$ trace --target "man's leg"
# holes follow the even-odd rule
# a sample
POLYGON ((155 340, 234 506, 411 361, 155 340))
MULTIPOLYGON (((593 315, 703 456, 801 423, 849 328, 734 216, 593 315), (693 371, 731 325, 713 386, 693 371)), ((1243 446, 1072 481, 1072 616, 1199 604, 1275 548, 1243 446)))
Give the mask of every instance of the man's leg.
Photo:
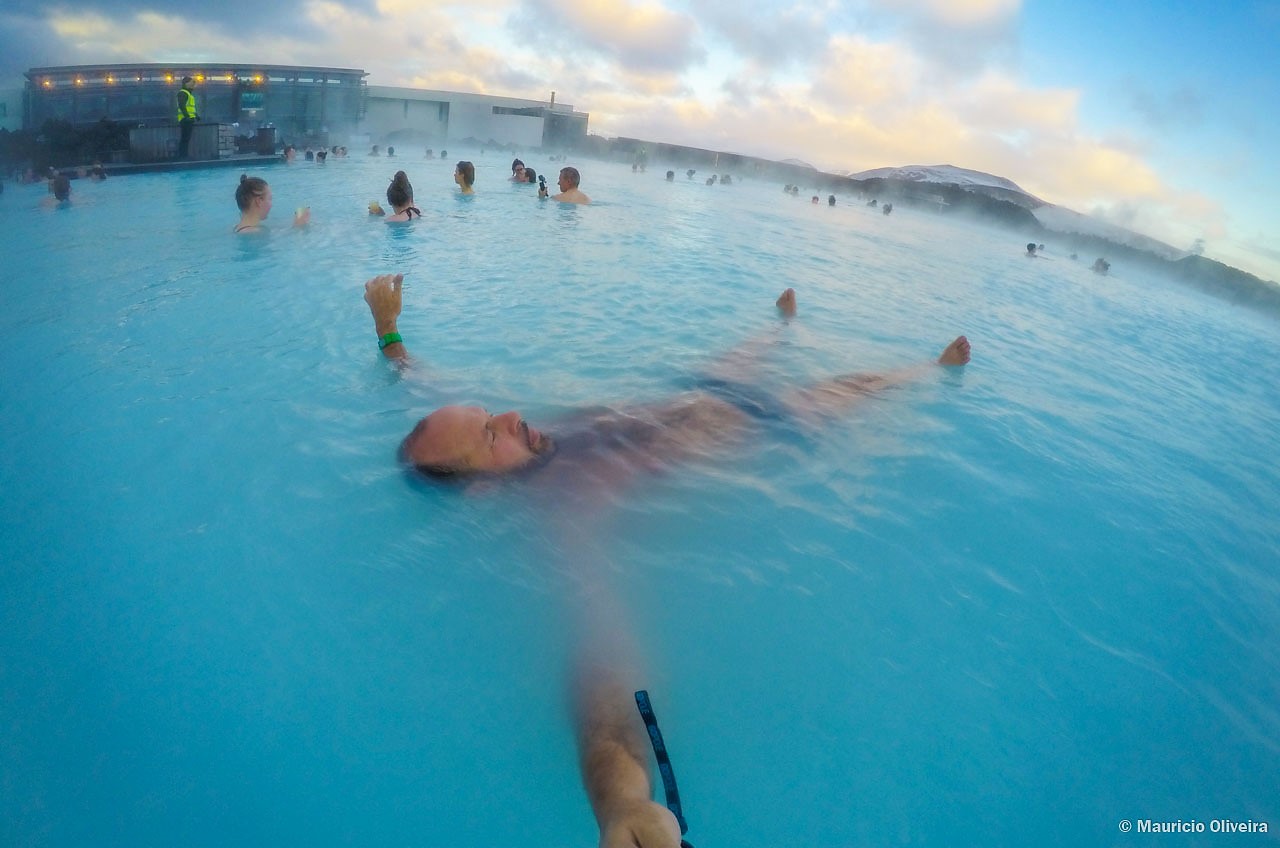
POLYGON ((971 344, 965 336, 959 336, 950 342, 936 360, 879 374, 865 373, 853 373, 839 376, 790 392, 785 399, 787 405, 797 415, 825 415, 838 414, 866 396, 893 386, 911 382, 922 377, 936 366, 963 366, 971 360, 971 344))
POLYGON ((185 159, 189 157, 189 146, 195 122, 194 119, 184 119, 180 121, 180 139, 177 155, 179 159, 185 159))
MULTIPOLYGON (((758 365, 761 358, 767 351, 778 343, 776 335, 780 328, 775 326, 740 343, 736 347, 722 355, 705 368, 703 374, 716 379, 751 384, 758 376, 758 365)), ((796 294, 793 288, 788 288, 776 299, 775 304, 779 313, 786 321, 795 316, 797 308, 796 294)))

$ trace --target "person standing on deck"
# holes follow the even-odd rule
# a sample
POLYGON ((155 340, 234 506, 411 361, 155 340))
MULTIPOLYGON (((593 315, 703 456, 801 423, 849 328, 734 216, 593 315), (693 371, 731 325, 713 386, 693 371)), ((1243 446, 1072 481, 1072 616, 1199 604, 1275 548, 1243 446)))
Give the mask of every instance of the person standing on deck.
POLYGON ((191 88, 194 82, 190 76, 183 78, 181 88, 177 96, 177 117, 181 132, 177 155, 177 159, 188 159, 190 141, 198 116, 196 108, 196 100, 191 88))

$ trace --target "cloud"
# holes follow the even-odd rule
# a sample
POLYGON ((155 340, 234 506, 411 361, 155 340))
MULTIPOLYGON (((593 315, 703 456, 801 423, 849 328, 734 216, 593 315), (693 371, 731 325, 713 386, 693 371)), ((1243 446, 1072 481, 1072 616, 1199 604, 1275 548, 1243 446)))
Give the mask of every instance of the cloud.
POLYGON ((822 103, 836 110, 865 113, 884 110, 894 111, 898 105, 916 98, 922 70, 914 55, 891 43, 876 43, 862 37, 834 36, 827 45, 812 87, 812 95, 822 103))
POLYGON ((899 32, 904 40, 933 71, 930 77, 931 84, 944 84, 948 81, 971 76, 994 64, 1004 64, 1016 54, 1018 17, 1022 0, 868 0, 868 8, 873 18, 899 32))
POLYGON ((778 4, 769 0, 692 0, 690 7, 694 15, 707 31, 724 39, 735 53, 765 68, 784 66, 794 62, 806 64, 816 61, 824 50, 830 30, 830 13, 820 4, 801 4, 787 8, 779 8, 778 4))
POLYGON ((974 29, 1004 24, 1015 16, 1021 7, 1021 0, 894 0, 884 5, 909 15, 918 21, 933 26, 955 29, 974 29))
POLYGON ((554 44, 558 50, 574 53, 586 50, 603 57, 632 72, 679 72, 705 60, 706 52, 697 42, 698 26, 692 17, 672 11, 650 0, 633 3, 628 0, 527 0, 522 11, 513 18, 516 29, 527 30, 554 34, 554 44))

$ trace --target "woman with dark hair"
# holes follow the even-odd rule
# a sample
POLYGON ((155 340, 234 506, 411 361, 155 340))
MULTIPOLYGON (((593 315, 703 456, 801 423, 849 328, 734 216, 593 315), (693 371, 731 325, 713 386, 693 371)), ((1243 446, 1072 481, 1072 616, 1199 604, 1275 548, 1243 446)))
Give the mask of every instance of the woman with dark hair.
MULTIPOLYGON (((233 231, 237 234, 249 232, 258 232, 263 229, 262 225, 270 213, 272 206, 272 194, 268 183, 263 179, 242 174, 235 193, 236 203, 241 212, 241 219, 233 231)), ((301 207, 296 211, 293 223, 295 227, 302 227, 310 221, 310 207, 301 207)))
POLYGON ((474 194, 473 187, 475 176, 475 169, 473 163, 466 161, 459 161, 455 169, 454 179, 464 195, 469 195, 474 194))
POLYGON ((531 182, 527 175, 524 163, 518 158, 513 160, 511 167, 512 175, 508 181, 517 183, 522 183, 531 182))
POLYGON ((404 171, 398 171, 395 175, 386 192, 387 199, 394 213, 386 218, 386 223, 405 222, 421 217, 421 212, 414 204, 412 187, 404 171))

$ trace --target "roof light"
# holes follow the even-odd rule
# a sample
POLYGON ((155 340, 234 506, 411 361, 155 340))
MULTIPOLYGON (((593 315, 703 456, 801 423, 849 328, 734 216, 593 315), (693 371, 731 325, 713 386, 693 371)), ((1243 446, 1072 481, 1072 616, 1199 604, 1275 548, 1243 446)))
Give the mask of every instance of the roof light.
POLYGON ((166 73, 165 78, 166 82, 172 83, 174 78, 172 73, 166 73))
POLYGON ((195 76, 195 81, 201 83, 205 81, 205 76, 201 73, 197 73, 195 76))

